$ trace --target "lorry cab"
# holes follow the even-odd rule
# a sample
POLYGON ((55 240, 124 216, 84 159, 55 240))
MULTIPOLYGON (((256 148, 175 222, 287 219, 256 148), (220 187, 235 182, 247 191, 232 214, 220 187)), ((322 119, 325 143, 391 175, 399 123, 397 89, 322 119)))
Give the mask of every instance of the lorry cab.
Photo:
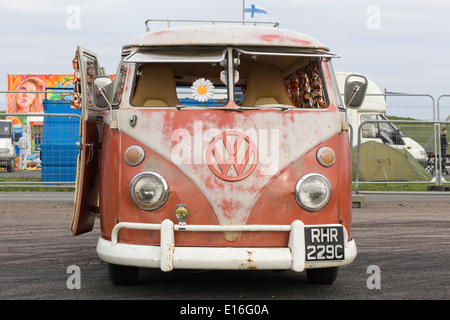
POLYGON ((8 172, 14 172, 16 163, 16 154, 14 138, 14 132, 12 122, 11 120, 0 120, 0 165, 6 168, 8 172))
MULTIPOLYGON (((386 144, 396 149, 405 149, 425 168, 428 164, 428 156, 423 146, 411 138, 402 133, 393 123, 387 122, 386 112, 387 108, 386 97, 380 89, 372 80, 367 78, 368 86, 367 84, 366 96, 361 107, 357 109, 352 108, 347 110, 348 120, 353 129, 353 134, 351 140, 351 147, 356 148, 359 138, 361 144, 370 141, 386 144), (362 124, 361 137, 358 137, 358 129, 362 124), (384 122, 375 122, 377 121, 386 121, 384 122)), ((337 83, 342 96, 346 78, 355 73, 349 72, 336 72, 337 83)))
MULTIPOLYGON (((146 32, 122 48, 122 58, 114 80, 104 74, 95 53, 78 47, 74 61, 76 82, 73 105, 82 109, 81 140, 74 210, 71 227, 75 236, 92 230, 96 215, 100 218, 101 235, 97 244, 97 253, 109 266, 111 280, 116 284, 127 284, 137 281, 138 268, 158 268, 166 272, 175 269, 285 270, 306 271, 309 281, 317 283, 333 283, 339 267, 351 263, 356 255, 356 243, 351 237, 351 163, 346 113, 341 102, 331 62, 335 55, 316 39, 301 33, 274 27, 214 23, 210 25, 191 25, 146 32)), ((366 78, 354 75, 346 81, 346 105, 358 108, 364 97, 366 78)))

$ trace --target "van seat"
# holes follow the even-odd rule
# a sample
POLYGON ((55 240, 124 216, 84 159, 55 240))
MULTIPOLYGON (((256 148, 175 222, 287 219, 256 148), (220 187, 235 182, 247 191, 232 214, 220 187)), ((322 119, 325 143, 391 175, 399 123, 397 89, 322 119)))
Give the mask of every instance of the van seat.
POLYGON ((181 105, 177 96, 175 80, 173 72, 169 67, 160 65, 150 64, 143 68, 142 75, 137 84, 136 92, 132 100, 133 106, 157 107, 174 106, 181 105))
POLYGON ((245 107, 250 107, 267 104, 280 104, 293 106, 292 100, 288 97, 285 85, 282 76, 281 71, 277 66, 268 64, 258 64, 251 69, 247 85, 247 91, 241 105, 245 107))

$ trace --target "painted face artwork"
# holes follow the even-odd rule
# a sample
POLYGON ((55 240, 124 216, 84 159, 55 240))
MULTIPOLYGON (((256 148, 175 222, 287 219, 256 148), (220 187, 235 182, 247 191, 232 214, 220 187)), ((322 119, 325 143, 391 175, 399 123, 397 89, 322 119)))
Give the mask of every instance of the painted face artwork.
POLYGON ((27 112, 34 101, 37 94, 33 93, 28 93, 28 91, 37 91, 37 88, 35 84, 29 81, 25 81, 18 90, 19 91, 24 91, 22 92, 17 94, 16 102, 18 107, 18 112, 27 112))
POLYGON ((38 113, 43 112, 43 106, 42 102, 44 98, 44 93, 46 86, 46 82, 36 76, 12 75, 8 75, 8 90, 15 91, 15 93, 10 94, 8 98, 8 113, 38 113))

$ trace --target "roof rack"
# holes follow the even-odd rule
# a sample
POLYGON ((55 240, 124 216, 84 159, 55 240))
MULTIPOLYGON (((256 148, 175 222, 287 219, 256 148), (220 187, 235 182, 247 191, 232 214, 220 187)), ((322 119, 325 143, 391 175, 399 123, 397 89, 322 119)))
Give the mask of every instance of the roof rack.
POLYGON ((153 19, 149 19, 145 21, 146 28, 146 32, 150 31, 149 23, 152 22, 165 22, 167 23, 167 27, 170 28, 170 24, 174 22, 177 23, 201 23, 222 24, 228 24, 226 23, 235 24, 241 24, 243 25, 248 24, 255 25, 255 26, 260 24, 271 25, 275 28, 279 27, 279 22, 270 22, 248 21, 230 21, 208 20, 175 20, 169 19, 165 20, 153 19))

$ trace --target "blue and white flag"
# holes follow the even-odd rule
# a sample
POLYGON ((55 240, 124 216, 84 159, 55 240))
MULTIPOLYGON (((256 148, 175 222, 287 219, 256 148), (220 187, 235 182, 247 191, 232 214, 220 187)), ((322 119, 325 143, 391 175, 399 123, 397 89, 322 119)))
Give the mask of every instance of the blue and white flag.
POLYGON ((245 10, 245 18, 254 19, 267 19, 268 14, 266 10, 264 8, 252 4, 250 7, 246 7, 245 10))

